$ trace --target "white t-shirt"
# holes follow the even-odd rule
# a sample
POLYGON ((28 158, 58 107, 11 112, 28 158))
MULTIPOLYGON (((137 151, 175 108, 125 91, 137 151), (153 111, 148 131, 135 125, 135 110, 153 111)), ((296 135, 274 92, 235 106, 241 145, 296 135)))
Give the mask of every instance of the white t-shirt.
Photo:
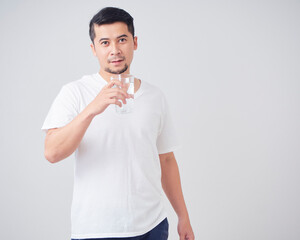
MULTIPOLYGON (((180 147, 172 122, 166 98, 159 88, 147 82, 142 79, 140 87, 134 95, 134 109, 132 113, 126 114, 119 114, 115 112, 115 104, 110 104, 105 111, 94 117, 75 153, 73 198, 71 211, 72 233, 71 238, 95 238, 118 237, 129 237, 141 235, 151 230, 167 217, 163 201, 163 191, 161 183, 161 172, 159 154, 170 152, 180 147)), ((62 127, 72 121, 96 96, 107 83, 97 72, 96 74, 84 76, 80 79, 64 85, 52 104, 42 127, 43 132, 48 129, 62 127)))

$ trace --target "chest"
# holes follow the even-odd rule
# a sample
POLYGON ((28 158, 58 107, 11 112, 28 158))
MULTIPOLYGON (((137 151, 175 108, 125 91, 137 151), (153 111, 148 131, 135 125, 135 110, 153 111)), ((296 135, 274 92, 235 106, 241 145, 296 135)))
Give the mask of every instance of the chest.
POLYGON ((105 111, 95 117, 88 128, 81 143, 83 144, 92 145, 96 143, 101 145, 103 147, 110 147, 115 145, 140 144, 144 144, 148 143, 155 144, 161 124, 162 114, 161 106, 158 99, 150 95, 144 94, 135 99, 134 102, 133 112, 126 114, 118 114, 115 109, 116 105, 112 104, 107 107, 105 111))

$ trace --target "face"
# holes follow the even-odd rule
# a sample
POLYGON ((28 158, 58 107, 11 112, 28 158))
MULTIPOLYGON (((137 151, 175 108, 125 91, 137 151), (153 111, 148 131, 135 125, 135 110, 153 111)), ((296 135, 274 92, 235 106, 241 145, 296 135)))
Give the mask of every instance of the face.
POLYGON ((112 74, 130 73, 130 65, 132 61, 134 52, 137 48, 137 37, 133 38, 132 34, 128 30, 128 28, 126 24, 122 22, 116 22, 111 24, 94 25, 95 33, 96 36, 94 40, 94 44, 91 44, 91 46, 93 53, 98 59, 100 66, 100 74, 103 76, 108 76, 112 74))

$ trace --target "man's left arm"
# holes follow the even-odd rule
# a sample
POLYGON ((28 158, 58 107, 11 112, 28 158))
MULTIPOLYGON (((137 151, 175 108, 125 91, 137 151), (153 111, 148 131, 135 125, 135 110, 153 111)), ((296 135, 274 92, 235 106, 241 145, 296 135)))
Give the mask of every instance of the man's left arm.
POLYGON ((191 226, 189 217, 182 191, 180 178, 178 166, 173 152, 163 154, 159 154, 160 161, 162 173, 162 179, 161 177, 162 185, 163 189, 170 202, 178 217, 178 233, 180 237, 180 240, 194 240, 194 234, 191 226))

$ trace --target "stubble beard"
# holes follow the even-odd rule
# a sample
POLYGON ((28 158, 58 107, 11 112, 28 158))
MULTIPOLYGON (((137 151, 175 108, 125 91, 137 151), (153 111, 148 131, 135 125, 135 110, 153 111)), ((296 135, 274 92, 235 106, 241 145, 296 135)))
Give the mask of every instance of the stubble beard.
POLYGON ((118 71, 114 71, 112 70, 108 67, 104 69, 106 72, 113 74, 121 74, 125 72, 128 68, 128 66, 129 65, 125 64, 124 68, 118 71))

